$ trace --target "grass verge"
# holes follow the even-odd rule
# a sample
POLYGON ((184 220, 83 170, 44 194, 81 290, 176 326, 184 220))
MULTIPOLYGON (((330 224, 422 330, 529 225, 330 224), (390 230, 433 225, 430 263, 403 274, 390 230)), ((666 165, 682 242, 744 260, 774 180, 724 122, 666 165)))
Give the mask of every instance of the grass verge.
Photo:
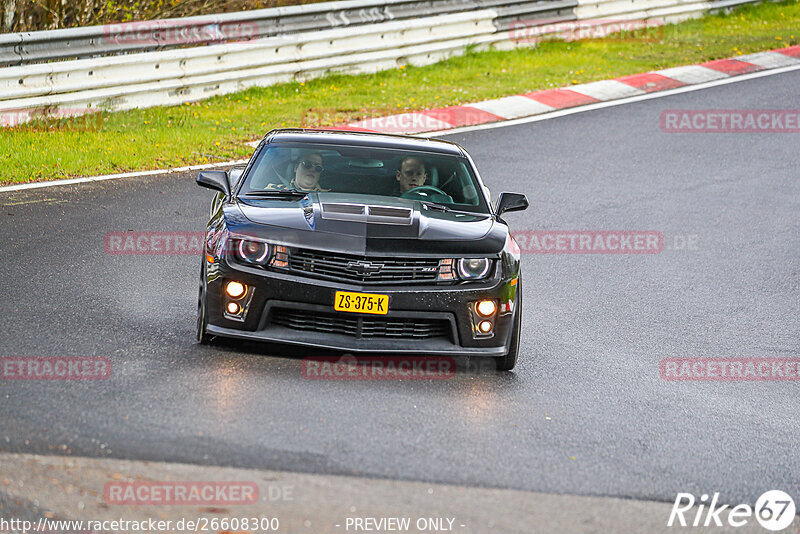
POLYGON ((725 15, 715 15, 664 27, 657 38, 632 39, 615 37, 571 42, 548 41, 536 47, 505 51, 471 52, 430 66, 398 68, 371 75, 332 75, 304 83, 296 82, 249 90, 181 106, 153 108, 59 120, 41 120, 11 128, 0 128, 0 183, 4 184, 207 163, 248 157, 252 150, 243 142, 257 139, 273 127, 309 126, 320 127, 375 116, 459 104, 554 87, 559 87, 794 45, 800 40, 800 0, 745 6, 725 15))

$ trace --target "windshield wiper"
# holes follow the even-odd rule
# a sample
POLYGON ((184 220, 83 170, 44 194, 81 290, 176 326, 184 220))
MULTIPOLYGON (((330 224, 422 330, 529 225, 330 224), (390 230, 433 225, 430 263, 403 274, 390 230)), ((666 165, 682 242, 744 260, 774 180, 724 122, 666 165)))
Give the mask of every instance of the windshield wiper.
POLYGON ((427 201, 420 201, 423 205, 430 209, 436 210, 444 212, 449 212, 453 211, 453 209, 441 204, 436 203, 427 201))
POLYGON ((443 212, 449 212, 470 215, 476 215, 476 213, 463 210, 453 209, 448 206, 428 201, 422 201, 420 202, 429 209, 435 210, 443 212))
POLYGON ((291 189, 259 190, 250 190, 242 195, 246 197, 287 197, 305 197, 308 193, 307 191, 303 191, 293 188, 291 189))

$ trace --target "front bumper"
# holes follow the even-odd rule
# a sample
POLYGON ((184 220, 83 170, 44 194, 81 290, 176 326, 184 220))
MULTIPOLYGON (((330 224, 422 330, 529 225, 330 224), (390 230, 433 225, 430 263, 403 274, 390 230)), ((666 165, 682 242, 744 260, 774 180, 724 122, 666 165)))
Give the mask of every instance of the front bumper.
POLYGON ((400 286, 370 285, 330 281, 259 269, 218 260, 207 265, 208 333, 221 336, 356 353, 398 353, 444 355, 502 356, 507 352, 515 313, 497 314, 494 319, 494 328, 492 337, 475 338, 470 304, 481 299, 495 298, 500 304, 509 300, 516 302, 516 278, 502 278, 501 267, 496 261, 496 271, 487 281, 446 285, 408 285, 400 286), (349 291, 385 294, 391 296, 387 316, 333 311, 335 291, 349 291), (236 280, 252 288, 253 293, 244 321, 231 320, 223 313, 227 299, 223 286, 230 280, 236 280))

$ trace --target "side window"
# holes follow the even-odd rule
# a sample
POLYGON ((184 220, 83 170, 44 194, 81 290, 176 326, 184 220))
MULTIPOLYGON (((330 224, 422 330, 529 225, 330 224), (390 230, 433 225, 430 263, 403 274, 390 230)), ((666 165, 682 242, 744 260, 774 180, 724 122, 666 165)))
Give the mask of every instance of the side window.
POLYGON ((288 184, 289 180, 285 177, 287 167, 291 162, 291 149, 276 147, 270 147, 262 151, 253 167, 253 174, 249 183, 251 189, 258 190, 266 189, 269 184, 288 184))
POLYGON ((241 179, 243 173, 245 169, 244 167, 236 167, 229 170, 228 175, 229 185, 232 191, 234 191, 238 184, 241 179))
POLYGON ((458 164, 447 168, 446 176, 442 178, 443 189, 452 197, 455 203, 475 206, 480 204, 477 192, 468 170, 463 162, 458 162, 458 164))
POLYGON ((478 193, 471 178, 468 170, 463 162, 459 162, 458 174, 460 177, 461 194, 463 199, 463 203, 474 206, 479 205, 478 193))

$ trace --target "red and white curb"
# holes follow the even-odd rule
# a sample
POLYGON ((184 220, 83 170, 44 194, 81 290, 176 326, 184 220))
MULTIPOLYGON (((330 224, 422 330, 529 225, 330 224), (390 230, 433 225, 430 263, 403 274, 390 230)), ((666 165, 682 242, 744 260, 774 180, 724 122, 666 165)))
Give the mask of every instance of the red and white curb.
POLYGON ((561 88, 539 91, 468 104, 366 119, 338 127, 337 129, 370 132, 402 134, 414 134, 445 131, 451 129, 529 117, 559 110, 632 97, 725 79, 741 75, 767 70, 800 65, 800 45, 786 48, 706 62, 698 65, 684 66, 561 88))

